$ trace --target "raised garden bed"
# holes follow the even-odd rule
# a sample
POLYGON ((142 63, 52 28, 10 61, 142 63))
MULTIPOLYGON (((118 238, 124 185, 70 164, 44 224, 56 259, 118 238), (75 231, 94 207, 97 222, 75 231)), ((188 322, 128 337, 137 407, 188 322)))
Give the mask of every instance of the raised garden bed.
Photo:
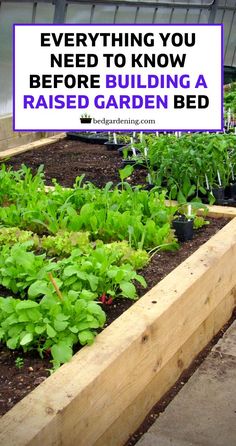
MULTIPOLYGON (((93 346, 84 348, 77 353, 69 363, 63 366, 6 414, 1 418, 0 445, 7 445, 73 445, 78 443, 82 446, 103 445, 122 446, 131 434, 140 424, 150 409, 175 382, 197 354, 221 328, 230 317, 236 302, 236 220, 235 218, 160 282, 98 336, 93 346)), ((53 152, 49 147, 48 151, 44 148, 38 154, 31 152, 15 158, 9 162, 17 167, 17 163, 25 162, 24 156, 33 159, 36 167, 42 162, 41 155, 50 156, 53 163, 53 152)), ((211 216, 223 216, 232 218, 236 216, 236 210, 218 207, 212 207, 211 216)), ((65 141, 58 152, 58 158, 65 152, 65 141)), ((67 186, 71 179, 66 178, 67 186)), ((64 168, 62 173, 65 178, 64 168)))
MULTIPOLYGON (((51 356, 46 354, 42 360, 37 354, 33 352, 26 354, 22 357, 21 352, 10 350, 0 344, 0 374, 1 378, 0 391, 0 417, 4 414, 42 382, 50 375, 49 370, 52 366, 50 362, 51 356), (19 368, 17 366, 19 361, 19 368)), ((207 241, 225 225, 229 222, 229 218, 208 218, 210 224, 203 227, 197 231, 195 231, 193 240, 181 244, 180 248, 176 251, 159 251, 151 260, 141 272, 147 283, 147 292, 182 262, 198 249, 201 245, 207 241)), ((133 304, 132 300, 117 298, 113 305, 103 305, 105 311, 107 315, 106 326, 110 324, 133 304)), ((0 296, 8 296, 9 292, 0 285, 0 296)), ((140 286, 137 291, 139 296, 143 296, 143 288, 140 286)))
MULTIPOLYGON (((79 442, 80 445, 123 445, 133 431, 137 428, 156 401, 170 388, 193 359, 230 317, 236 301, 236 220, 235 218, 207 242, 100 334, 92 347, 87 347, 78 352, 69 363, 63 366, 2 418, 1 422, 0 445, 9 445, 73 445, 79 442)), ((224 216, 236 216, 235 210, 224 208, 224 216)), ((213 215, 219 214, 219 210, 213 209, 213 215)))

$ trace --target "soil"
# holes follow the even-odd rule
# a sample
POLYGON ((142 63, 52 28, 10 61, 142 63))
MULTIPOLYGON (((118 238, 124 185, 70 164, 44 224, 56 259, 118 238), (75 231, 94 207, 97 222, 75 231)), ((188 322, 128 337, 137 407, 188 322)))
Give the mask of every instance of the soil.
MULTIPOLYGON (((73 141, 65 140, 36 150, 23 153, 6 161, 6 165, 10 165, 17 170, 23 163, 35 170, 40 164, 44 164, 46 181, 49 186, 53 177, 65 186, 72 186, 77 175, 86 174, 86 179, 93 182, 98 186, 104 186, 108 181, 119 182, 117 171, 121 166, 122 162, 121 158, 116 151, 107 151, 103 146, 80 143, 73 141)), ((49 376, 51 365, 49 356, 41 360, 34 351, 23 356, 22 352, 9 350, 0 345, 0 416, 5 413, 32 390, 49 376), (24 361, 20 368, 16 366, 20 357, 24 361)), ((149 288, 144 290, 141 286, 137 285, 138 295, 140 296, 150 289, 168 274, 226 224, 229 220, 225 218, 215 219, 208 218, 210 224, 196 231, 193 240, 181 244, 180 249, 174 252, 160 252, 154 255, 149 265, 140 272, 146 279, 149 288)), ((103 306, 107 314, 107 326, 133 304, 133 300, 117 299, 112 304, 103 306)), ((132 176, 131 183, 136 184, 144 183, 146 174, 145 170, 136 170, 132 176)), ((126 446, 134 445, 141 434, 137 432, 126 446)), ((8 291, 1 287, 0 295, 9 295, 8 291)), ((156 413, 149 419, 154 421, 157 416, 156 413)), ((146 421, 147 430, 151 421, 146 421)), ((159 412, 165 406, 161 403, 159 412)))
MULTIPOLYGON (((45 168, 45 176, 47 185, 51 185, 51 179, 56 178, 61 185, 69 187, 73 186, 76 177, 85 173, 85 180, 93 182, 97 187, 103 187, 108 181, 119 182, 118 169, 122 169, 122 158, 117 150, 107 150, 105 146, 96 144, 90 144, 84 143, 74 140, 65 139, 39 149, 22 153, 12 158, 5 163, 11 165, 15 170, 19 169, 23 163, 31 167, 34 172, 42 163, 45 168)), ((145 184, 146 172, 143 168, 142 170, 136 170, 133 174, 130 182, 134 184, 145 184)))

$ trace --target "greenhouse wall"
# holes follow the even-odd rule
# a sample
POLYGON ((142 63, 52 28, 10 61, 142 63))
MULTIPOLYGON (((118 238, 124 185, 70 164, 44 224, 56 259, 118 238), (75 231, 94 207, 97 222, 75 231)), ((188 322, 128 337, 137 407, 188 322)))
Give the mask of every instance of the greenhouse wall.
POLYGON ((20 1, 3 0, 0 4, 0 116, 5 116, 12 113, 12 23, 116 23, 224 23, 225 29, 225 66, 227 66, 227 80, 234 80, 236 73, 236 0, 191 0, 153 1, 149 0, 143 1, 111 1, 101 0, 95 1, 57 0, 53 3, 49 0, 30 1, 26 2, 20 1))

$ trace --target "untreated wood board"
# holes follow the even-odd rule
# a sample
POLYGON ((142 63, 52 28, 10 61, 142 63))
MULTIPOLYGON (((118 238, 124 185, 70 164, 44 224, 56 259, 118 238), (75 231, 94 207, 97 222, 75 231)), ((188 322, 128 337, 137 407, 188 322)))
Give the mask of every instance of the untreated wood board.
POLYGON ((188 368, 194 358, 206 345, 230 318, 232 314, 232 310, 236 305, 236 287, 225 298, 208 317, 185 343, 162 369, 155 375, 153 379, 145 388, 141 389, 140 393, 135 399, 120 415, 101 437, 96 441, 95 446, 123 446, 128 439, 139 427, 151 409, 165 394, 176 382, 184 370, 188 368))
MULTIPOLYGON (((213 205, 209 205, 208 204, 204 205, 208 210, 207 216, 213 217, 214 218, 218 218, 225 217, 232 218, 236 217, 236 207, 213 205)), ((170 205, 178 205, 178 202, 174 200, 166 200, 165 203, 167 206, 170 205)), ((197 213, 199 215, 203 215, 204 211, 204 210, 199 209, 197 213)))
POLYGON ((225 217, 232 218, 236 217, 236 207, 221 206, 207 205, 208 211, 210 212, 206 215, 211 217, 218 218, 225 217))
MULTIPOLYGON (((195 355, 209 340, 216 327, 220 328, 221 322, 217 308, 226 308, 222 318, 224 323, 235 303, 232 292, 236 284, 236 219, 234 219, 164 279, 98 336, 93 346, 84 348, 67 364, 63 366, 17 405, 1 419, 0 444, 10 446, 53 446, 88 446, 104 444, 113 446, 117 445, 121 446, 124 438, 136 424, 135 418, 140 419, 139 413, 135 409, 134 402, 141 398, 149 398, 149 403, 143 400, 146 408, 150 408, 151 400, 144 389, 152 389, 153 380, 158 380, 162 395, 173 382, 171 378, 165 378, 171 371, 169 364, 174 364, 182 351, 183 363, 188 364, 195 355), (125 432, 120 433, 124 412, 132 421, 126 423, 125 432), (118 438, 117 443, 109 443, 110 432, 118 438), (198 334, 200 347, 194 347, 193 338, 197 341, 198 334), (187 344, 190 354, 184 353, 187 344), (193 345, 191 353, 191 338, 193 345)), ((173 374, 179 375, 174 368, 173 374)))
POLYGON ((37 149, 45 147, 50 144, 57 142, 65 138, 66 134, 64 133, 59 133, 55 135, 47 138, 40 139, 36 141, 31 142, 27 144, 21 145, 18 146, 13 148, 1 151, 0 152, 0 159, 4 159, 4 158, 16 155, 30 150, 37 149))

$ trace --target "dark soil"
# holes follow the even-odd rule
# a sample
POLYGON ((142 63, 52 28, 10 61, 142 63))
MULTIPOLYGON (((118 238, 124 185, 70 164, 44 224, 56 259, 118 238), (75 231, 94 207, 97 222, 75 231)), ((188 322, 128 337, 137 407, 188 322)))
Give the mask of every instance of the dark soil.
MULTIPOLYGON (((103 187, 108 181, 119 182, 118 169, 122 169, 122 159, 117 150, 108 150, 102 145, 84 143, 73 140, 66 139, 33 151, 28 151, 13 157, 5 163, 14 167, 17 171, 23 163, 31 167, 34 172, 42 164, 44 163, 46 183, 51 186, 51 179, 56 178, 61 185, 71 187, 74 183, 76 177, 86 173, 85 180, 93 182, 97 187, 103 187)), ((144 169, 133 172, 131 183, 136 184, 145 183, 146 171, 144 169)))
MULTIPOLYGON (((103 186, 109 181, 119 182, 117 171, 121 166, 121 158, 116 151, 107 151, 103 146, 81 143, 65 140, 40 149, 23 153, 7 161, 7 165, 12 165, 14 169, 18 169, 23 163, 35 170, 40 164, 44 164, 47 184, 51 184, 51 179, 55 178, 65 186, 72 186, 76 176, 85 173, 87 180, 92 181, 98 186, 103 186)), ((50 358, 39 359, 36 351, 26 355, 18 351, 10 351, 1 345, 0 352, 0 416, 6 412, 46 378, 50 374, 49 369, 51 367, 50 358), (20 369, 16 365, 19 357, 23 359, 23 365, 20 369)), ((197 249, 226 224, 229 219, 221 218, 219 219, 209 219, 210 224, 195 232, 193 240, 183 243, 178 251, 172 252, 160 252, 155 255, 147 267, 140 273, 144 275, 148 285, 147 290, 137 285, 139 297, 146 291, 150 289, 197 249)), ((103 305, 107 315, 107 326, 134 303, 132 301, 117 298, 112 305, 103 305)), ((138 170, 132 176, 131 183, 138 184, 145 181, 146 171, 138 170)), ((132 446, 140 434, 135 434, 128 446, 132 446)), ((0 295, 9 295, 8 291, 0 287, 0 295)), ((156 415, 150 418, 155 420, 156 415)), ((147 422, 147 429, 150 423, 147 422)))

